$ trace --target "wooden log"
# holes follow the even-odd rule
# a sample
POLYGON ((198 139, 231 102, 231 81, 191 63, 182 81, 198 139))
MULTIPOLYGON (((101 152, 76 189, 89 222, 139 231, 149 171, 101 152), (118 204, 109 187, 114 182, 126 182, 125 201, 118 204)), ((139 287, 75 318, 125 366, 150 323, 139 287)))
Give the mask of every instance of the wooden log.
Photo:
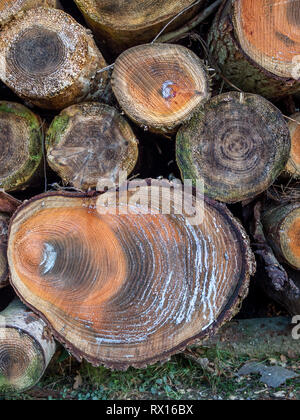
POLYGON ((300 113, 295 113, 297 114, 292 115, 289 121, 289 125, 291 136, 291 148, 290 157, 286 167, 285 171, 288 175, 297 179, 300 178, 300 113))
POLYGON ((168 27, 166 31, 175 29, 185 23, 198 11, 203 7, 204 0, 199 1, 198 4, 181 14, 184 9, 192 5, 196 0, 153 0, 149 1, 141 0, 120 0, 117 4, 113 4, 108 0, 75 0, 75 2, 83 14, 88 25, 92 30, 95 36, 100 43, 105 42, 109 49, 118 54, 127 49, 136 45, 146 43, 152 41, 162 28, 174 18, 177 14, 181 13, 175 21, 168 27))
POLYGON ((0 190, 0 212, 8 214, 10 216, 14 213, 17 208, 21 203, 20 201, 10 195, 6 193, 2 190, 0 190))
POLYGON ((194 117, 178 131, 176 148, 177 160, 183 178, 195 180, 200 178, 204 180, 205 193, 212 198, 227 203, 233 203, 253 198, 267 189, 276 179, 283 170, 287 162, 291 148, 289 129, 280 111, 269 102, 260 96, 251 94, 241 94, 237 92, 230 92, 215 97, 196 113, 194 117))
POLYGON ((300 235, 300 202, 273 206, 265 211, 262 217, 262 221, 267 239, 274 251, 276 256, 280 262, 288 263, 294 269, 300 270, 300 243, 299 239, 300 235))
POLYGON ((15 17, 19 12, 27 10, 38 7, 46 7, 61 8, 61 3, 57 0, 0 0, 0 27, 7 23, 15 17))
POLYGON ((207 101, 210 97, 209 77, 202 61, 191 51, 183 46, 168 44, 146 44, 129 49, 119 56, 115 64, 112 79, 112 87, 119 104, 128 116, 139 125, 158 133, 172 133, 186 120, 191 117, 196 108, 207 101))
POLYGON ((7 248, 7 237, 9 221, 10 217, 21 203, 21 202, 15 199, 9 195, 2 191, 0 191, 0 289, 8 285, 8 275, 7 248))
POLYGON ((56 347, 55 343, 44 322, 38 317, 24 306, 20 301, 16 299, 0 314, 0 394, 15 393, 22 392, 31 388, 40 380, 51 359, 55 352, 56 347))
POLYGON ((15 215, 10 226, 8 256, 11 273, 11 283, 17 293, 26 304, 45 319, 57 339, 61 342, 80 360, 84 358, 95 365, 103 364, 114 369, 125 369, 130 366, 141 367, 159 361, 164 361, 193 342, 214 334, 219 327, 235 315, 248 290, 249 280, 255 269, 255 263, 245 231, 225 206, 208 199, 193 199, 188 193, 185 197, 185 212, 180 208, 183 198, 182 191, 166 181, 149 181, 133 184, 120 190, 117 198, 112 190, 100 195, 94 194, 48 193, 37 197, 26 203, 15 215), (151 212, 148 205, 150 193, 152 197, 151 212), (188 217, 196 211, 196 219, 188 217))
POLYGON ((8 272, 7 251, 7 234, 8 230, 9 218, 6 214, 0 212, 0 289, 8 285, 8 272))
POLYGON ((33 182, 39 173, 41 167, 43 154, 43 129, 41 119, 35 114, 23 105, 16 103, 4 101, 0 101, 0 187, 6 191, 14 191, 24 189, 33 182))
POLYGON ((135 167, 138 156, 138 142, 129 124, 114 108, 100 103, 84 103, 78 105, 74 105, 62 111, 60 115, 55 118, 49 129, 46 140, 47 156, 50 167, 62 178, 64 182, 73 186, 79 190, 96 189, 99 179, 106 179, 110 182, 118 182, 119 171, 124 171, 129 175, 135 167))
POLYGON ((254 252, 261 258, 263 270, 257 275, 260 275, 260 284, 262 288, 268 296, 276 301, 284 307, 292 315, 300 315, 300 284, 299 271, 291 269, 286 265, 280 264, 273 251, 270 244, 267 240, 263 229, 262 218, 262 202, 259 201, 255 204, 253 213, 254 217, 250 225, 250 229, 253 239, 252 243, 254 252))
POLYGON ((210 50, 213 61, 212 65, 218 66, 221 73, 232 83, 244 91, 260 94, 268 98, 278 98, 296 92, 300 90, 300 21, 299 16, 300 0, 238 0, 234 1, 228 0, 222 4, 209 35, 210 50))
POLYGON ((62 109, 72 104, 87 100, 99 99, 104 93, 107 79, 107 72, 98 73, 98 70, 104 67, 106 63, 90 34, 70 16, 63 11, 51 8, 37 8, 25 12, 4 27, 0 35, 0 79, 19 96, 28 102, 42 108, 51 109, 62 109))

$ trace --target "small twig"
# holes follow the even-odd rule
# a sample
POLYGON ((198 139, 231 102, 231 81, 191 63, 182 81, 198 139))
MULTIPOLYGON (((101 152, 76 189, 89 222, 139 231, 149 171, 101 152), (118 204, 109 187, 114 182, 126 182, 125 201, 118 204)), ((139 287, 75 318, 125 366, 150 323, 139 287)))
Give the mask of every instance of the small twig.
POLYGON ((187 11, 194 7, 195 6, 203 0, 197 0, 192 4, 184 9, 180 12, 167 23, 161 30, 154 39, 153 38, 152 44, 156 42, 170 25, 182 15, 187 11))
POLYGON ((103 72, 106 71, 107 71, 114 68, 115 63, 113 63, 101 69, 97 70, 97 72, 98 74, 103 72))
POLYGON ((45 122, 42 122, 41 127, 43 132, 42 141, 42 146, 43 162, 43 166, 44 184, 44 191, 46 194, 48 185, 47 174, 47 163, 46 154, 45 135, 46 130, 45 127, 45 122))
POLYGON ((216 1, 195 17, 185 25, 177 30, 169 33, 162 36, 161 35, 164 31, 169 25, 171 23, 179 16, 190 8, 196 5, 198 2, 190 6, 179 14, 169 22, 163 30, 158 35, 153 42, 169 42, 186 33, 193 29, 214 13, 221 4, 223 0, 216 0, 216 1))
POLYGON ((298 124, 299 126, 300 124, 300 122, 294 119, 284 115, 283 114, 284 118, 285 118, 298 124))

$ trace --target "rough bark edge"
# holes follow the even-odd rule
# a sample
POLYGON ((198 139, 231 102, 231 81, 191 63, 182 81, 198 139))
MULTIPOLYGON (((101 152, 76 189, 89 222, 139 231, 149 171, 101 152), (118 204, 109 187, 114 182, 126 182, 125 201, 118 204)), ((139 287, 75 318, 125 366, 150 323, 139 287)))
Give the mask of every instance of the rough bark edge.
POLYGON ((285 268, 277 260, 272 249, 268 243, 264 234, 261 222, 262 202, 258 201, 254 207, 254 218, 250 230, 254 240, 253 245, 254 251, 263 261, 268 278, 265 283, 261 283, 261 285, 266 294, 283 306, 293 315, 299 315, 292 312, 290 307, 286 305, 287 298, 291 303, 295 302, 295 299, 299 299, 299 303, 297 303, 300 309, 300 290, 293 280, 288 274, 285 268))
MULTIPOLYGON (((9 218, 21 204, 21 202, 5 192, 4 190, 0 189, 0 214, 6 215, 9 218)), ((9 284, 9 270, 7 267, 7 275, 3 274, 3 276, 0 276, 0 290, 5 287, 9 284)), ((7 222, 7 227, 9 224, 9 219, 7 222)), ((1 248, 1 243, 0 246, 1 248)))
MULTIPOLYGON (((208 42, 212 61, 211 65, 219 68, 219 62, 218 58, 220 49, 226 50, 226 57, 224 60, 223 66, 219 69, 222 75, 224 64, 228 59, 228 50, 233 49, 229 55, 229 61, 233 62, 245 67, 252 68, 254 78, 257 79, 262 86, 259 88, 259 92, 249 90, 249 92, 258 93, 268 98, 275 99, 286 96, 290 94, 297 93, 300 89, 300 82, 292 78, 285 78, 277 75, 265 69, 257 63, 250 57, 245 52, 236 36, 235 29, 231 16, 232 4, 232 0, 223 0, 223 3, 218 11, 209 33, 208 42), (232 60, 233 52, 237 55, 234 60, 232 60), (224 19, 223 26, 222 31, 221 28, 222 19, 224 19), (268 88, 273 93, 269 94, 267 92, 268 88)), ((227 78, 231 81, 231 75, 227 78)), ((224 75, 228 76, 226 71, 224 75)))
POLYGON ((27 148, 28 152, 28 157, 17 170, 5 178, 3 182, 0 182, 1 188, 7 191, 18 191, 25 190, 28 186, 39 178, 43 164, 43 151, 44 131, 43 122, 40 116, 34 113, 28 108, 21 104, 7 101, 0 101, 0 106, 1 110, 14 116, 14 117, 21 118, 26 121, 26 123, 29 129, 29 135, 27 148))
POLYGON ((18 207, 22 204, 21 202, 5 192, 3 189, 0 189, 0 212, 5 213, 9 214, 7 215, 12 215, 18 207))
MULTIPOLYGON (((75 348, 73 344, 68 341, 53 328, 47 317, 27 302, 19 293, 17 289, 11 281, 11 284, 15 292, 21 301, 45 322, 54 338, 58 341, 81 363, 83 359, 96 367, 103 366, 112 370, 126 371, 129 367, 140 368, 145 368, 158 362, 164 363, 170 360, 171 356, 184 351, 187 347, 193 344, 205 341, 215 335, 220 328, 227 322, 231 320, 240 310, 241 304, 248 294, 250 281, 250 277, 254 275, 256 270, 256 262, 250 246, 250 240, 240 221, 231 214, 226 205, 217 202, 205 196, 206 203, 218 210, 231 225, 240 240, 240 244, 244 252, 244 270, 236 288, 218 318, 210 327, 198 334, 186 340, 172 349, 164 352, 152 358, 148 358, 143 361, 129 363, 123 362, 117 363, 91 357, 75 348)), ((104 192, 92 192, 86 194, 78 192, 71 193, 61 192, 52 192, 39 195, 23 203, 15 213, 10 222, 9 231, 9 236, 11 229, 12 223, 19 212, 32 203, 46 197, 56 196, 72 198, 82 198, 93 199, 104 192)), ((147 185, 149 186, 153 180, 147 179, 147 185)))

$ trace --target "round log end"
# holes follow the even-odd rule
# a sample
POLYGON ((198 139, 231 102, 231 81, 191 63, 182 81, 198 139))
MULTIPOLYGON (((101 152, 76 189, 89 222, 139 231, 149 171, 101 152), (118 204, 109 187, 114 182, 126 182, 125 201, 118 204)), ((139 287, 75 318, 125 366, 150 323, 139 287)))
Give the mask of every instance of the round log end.
POLYGON ((76 22, 71 16, 60 10, 40 7, 25 12, 4 27, 0 35, 0 77, 17 95, 42 108, 60 109, 88 98, 94 94, 99 96, 104 89, 107 77, 106 73, 96 74, 98 70, 106 65, 105 61, 96 46, 92 37, 87 33, 86 29, 76 22))
POLYGON ((239 0, 234 3, 234 23, 241 48, 250 58, 262 68, 271 73, 286 79, 299 79, 300 76, 299 71, 295 71, 295 66, 299 67, 300 39, 300 0, 239 0), (292 76, 296 73, 298 76, 292 76))
POLYGON ((10 394, 23 392, 33 387, 40 380, 54 353, 56 348, 54 340, 47 332, 45 323, 23 305, 16 298, 0 315, 0 394, 10 394))
POLYGON ((290 135, 288 127, 281 112, 265 99, 257 95, 232 92, 214 97, 193 117, 191 121, 180 129, 177 135, 177 161, 184 179, 204 179, 205 193, 212 198, 227 203, 233 203, 253 198, 268 189, 283 170, 287 162, 290 151, 290 135))
POLYGON ((58 0, 0 0, 0 26, 2 26, 11 20, 14 16, 18 14, 19 12, 38 7, 46 7, 61 8, 60 4, 58 0))
POLYGON ((4 101, 0 101, 0 187, 6 191, 13 191, 23 189, 28 185, 35 176, 42 162, 42 149, 43 133, 42 124, 40 118, 23 105, 4 101))
POLYGON ((146 44, 129 49, 119 56, 115 64, 112 79, 113 90, 120 105, 126 114, 139 125, 158 132, 166 133, 174 131, 177 127, 191 116, 197 107, 206 102, 210 96, 209 78, 203 63, 195 54, 186 48, 178 45, 164 44, 146 44))
POLYGON ((284 204, 270 208, 266 210, 263 216, 262 221, 267 238, 279 260, 288 264, 293 268, 300 271, 300 202, 295 202, 297 203, 284 204))
POLYGON ((54 171, 58 173, 65 183, 69 184, 80 190, 95 189, 99 181, 105 179, 110 182, 116 182, 120 171, 124 171, 129 176, 136 164, 138 156, 138 142, 131 128, 125 119, 112 107, 97 103, 85 103, 67 108, 55 119, 49 129, 46 140, 47 156, 49 164, 54 171))
POLYGON ((43 355, 40 348, 36 346, 36 342, 28 335, 24 335, 24 333, 14 328, 4 327, 2 329, 0 325, 0 394, 4 394, 22 392, 34 386, 39 380, 44 372, 44 364, 43 355))
POLYGON ((255 264, 247 236, 239 222, 234 219, 226 207, 208 199, 202 204, 192 200, 186 210, 189 214, 193 214, 191 206, 203 211, 203 222, 195 222, 186 215, 176 214, 183 193, 175 189, 171 201, 171 214, 162 214, 162 209, 167 207, 170 182, 152 184, 151 214, 146 204, 150 195, 149 182, 145 185, 121 190, 117 198, 118 206, 116 210, 113 190, 101 195, 65 194, 45 194, 22 206, 13 218, 10 228, 8 255, 11 272, 11 283, 22 300, 46 321, 56 338, 61 342, 79 359, 84 358, 95 365, 103 364, 114 369, 125 369, 130 366, 141 367, 160 361, 164 361, 196 340, 203 340, 214 332, 225 322, 234 316, 247 293, 250 277, 254 272, 255 264))
POLYGON ((300 270, 300 203, 298 206, 294 206, 284 220, 281 226, 280 231, 280 240, 283 254, 288 263, 293 267, 300 270))
POLYGON ((291 176, 296 178, 300 178, 300 112, 291 116, 291 120, 289 122, 289 126, 291 134, 291 141, 292 145, 291 150, 290 157, 285 170, 286 170, 287 174, 291 176))

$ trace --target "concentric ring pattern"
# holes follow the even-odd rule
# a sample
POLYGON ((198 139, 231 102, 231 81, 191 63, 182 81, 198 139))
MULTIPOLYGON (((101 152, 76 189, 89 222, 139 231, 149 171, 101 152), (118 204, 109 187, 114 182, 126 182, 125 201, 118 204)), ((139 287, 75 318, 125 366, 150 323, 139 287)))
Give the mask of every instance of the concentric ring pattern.
MULTIPOLYGON (((105 214, 104 210, 105 193, 98 204, 96 199, 65 195, 46 195, 23 207, 14 219, 11 228, 9 246, 9 262, 12 272, 12 284, 25 301, 48 321, 58 338, 78 356, 82 356, 95 364, 103 363, 108 366, 123 368, 130 365, 141 366, 150 361, 161 360, 193 338, 205 332, 217 322, 229 299, 233 301, 243 294, 241 284, 247 283, 253 267, 247 242, 240 226, 223 207, 205 203, 203 222, 194 227, 184 215, 147 214, 143 205, 132 204, 125 210, 131 214, 115 214, 112 208, 105 214)), ((148 193, 148 188, 143 188, 142 193, 144 198, 148 193)))

